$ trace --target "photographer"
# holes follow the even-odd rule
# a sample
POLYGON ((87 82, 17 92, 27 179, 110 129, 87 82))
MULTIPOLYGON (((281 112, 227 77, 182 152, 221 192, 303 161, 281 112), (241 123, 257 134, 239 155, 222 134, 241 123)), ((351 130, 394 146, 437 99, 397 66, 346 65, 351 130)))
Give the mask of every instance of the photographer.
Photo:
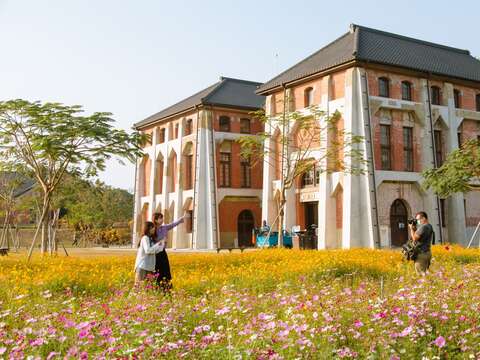
POLYGON ((422 211, 417 213, 415 217, 417 224, 413 224, 409 223, 409 227, 410 235, 412 239, 417 246, 417 254, 414 260, 415 269, 417 273, 425 276, 430 264, 432 256, 431 251, 431 246, 433 234, 434 233, 432 225, 428 221, 428 215, 422 211))

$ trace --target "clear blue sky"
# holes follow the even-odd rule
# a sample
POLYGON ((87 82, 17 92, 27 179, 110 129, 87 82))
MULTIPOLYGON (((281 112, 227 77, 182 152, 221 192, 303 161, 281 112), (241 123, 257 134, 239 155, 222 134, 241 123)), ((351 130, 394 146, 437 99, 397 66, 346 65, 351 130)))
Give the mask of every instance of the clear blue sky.
MULTIPOLYGON (((30 100, 57 101, 67 104, 82 104, 88 112, 109 111, 113 113, 119 127, 127 129, 135 122, 215 82, 220 75, 263 81, 297 62, 346 32, 350 22, 469 50, 480 57, 478 22, 480 18, 480 2, 476 1, 320 1, 260 1, 244 0, 240 1, 92 0, 0 0, 0 99, 22 98, 30 100)), ((131 190, 134 182, 134 165, 124 167, 112 162, 101 177, 106 183, 131 190)))

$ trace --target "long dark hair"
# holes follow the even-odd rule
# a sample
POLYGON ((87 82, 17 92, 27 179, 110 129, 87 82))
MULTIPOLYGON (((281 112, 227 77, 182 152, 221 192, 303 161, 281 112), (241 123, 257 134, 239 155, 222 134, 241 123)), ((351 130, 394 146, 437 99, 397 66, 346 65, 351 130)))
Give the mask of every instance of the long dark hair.
MULTIPOLYGON (((155 225, 150 221, 146 221, 143 226, 143 230, 142 232, 143 236, 147 236, 150 240, 151 242, 152 240, 152 238, 150 234, 150 229, 155 227, 155 225)), ((138 241, 137 247, 140 247, 141 241, 142 240, 138 241)))

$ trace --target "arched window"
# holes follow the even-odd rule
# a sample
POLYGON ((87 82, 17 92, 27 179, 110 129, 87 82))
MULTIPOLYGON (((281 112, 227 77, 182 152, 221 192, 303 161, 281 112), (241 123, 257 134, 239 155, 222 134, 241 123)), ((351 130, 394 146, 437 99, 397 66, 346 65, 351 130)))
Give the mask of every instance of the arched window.
POLYGON ((460 90, 456 89, 454 89, 454 98, 455 108, 461 108, 461 94, 460 90))
POLYGON ((227 116, 220 116, 219 121, 219 131, 226 132, 230 132, 230 118, 227 116))
POLYGON ((313 105, 313 89, 312 87, 308 87, 304 92, 304 101, 305 107, 309 107, 309 106, 313 105))
POLYGON ((440 105, 440 88, 436 86, 432 86, 431 89, 431 103, 434 105, 440 105))
POLYGON ((384 97, 389 97, 389 79, 385 77, 382 77, 378 79, 378 85, 379 89, 378 90, 379 96, 384 97))
POLYGON ((412 101, 412 88, 411 83, 407 81, 403 81, 402 84, 402 98, 403 100, 412 101))
POLYGON ((241 133, 250 134, 251 132, 251 124, 250 119, 246 118, 242 118, 241 120, 240 118, 240 131, 241 133))
POLYGON ((480 111, 480 94, 477 94, 476 97, 476 111, 480 111))
POLYGON ((302 184, 301 184, 303 188, 307 187, 318 186, 320 181, 320 169, 317 165, 313 165, 310 169, 303 174, 302 180, 302 184))

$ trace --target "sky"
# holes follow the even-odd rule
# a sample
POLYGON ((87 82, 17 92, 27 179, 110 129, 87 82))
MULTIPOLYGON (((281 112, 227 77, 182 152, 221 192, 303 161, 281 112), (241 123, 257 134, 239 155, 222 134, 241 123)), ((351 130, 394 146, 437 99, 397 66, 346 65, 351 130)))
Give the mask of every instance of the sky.
MULTIPOLYGON (((478 38, 478 23, 480 11, 480 2, 472 0, 460 1, 347 1, 299 0, 295 1, 247 0, 238 1, 92 0, 0 0, 0 100, 19 98, 82 105, 87 113, 98 111, 111 111, 118 127, 131 131, 132 124, 216 82, 221 75, 264 82, 347 32, 352 23, 468 50, 475 56, 480 56, 480 42, 478 38)), ((133 164, 123 166, 114 161, 110 161, 105 172, 100 175, 101 180, 112 186, 133 190, 135 169, 133 164)))

